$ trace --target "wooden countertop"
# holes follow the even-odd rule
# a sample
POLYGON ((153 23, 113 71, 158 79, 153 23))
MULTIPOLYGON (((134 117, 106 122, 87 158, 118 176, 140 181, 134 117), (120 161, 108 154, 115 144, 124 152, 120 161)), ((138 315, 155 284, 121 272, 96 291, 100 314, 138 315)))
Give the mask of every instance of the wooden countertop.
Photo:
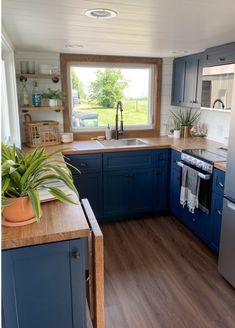
POLYGON ((222 171, 226 172, 227 167, 227 163, 225 162, 218 162, 214 164, 214 167, 222 171))
MULTIPOLYGON (((94 140, 90 141, 75 141, 69 144, 64 144, 53 146, 45 148, 49 151, 61 150, 64 155, 78 154, 101 153, 127 151, 149 149, 158 149, 169 148, 181 151, 185 149, 210 148, 217 148, 225 146, 221 143, 220 143, 204 138, 181 138, 177 139, 173 138, 170 138, 166 136, 151 138, 138 138, 148 143, 148 145, 136 146, 105 148, 97 141, 94 140)), ((226 162, 222 163, 215 163, 215 167, 221 170, 226 171, 226 162)), ((24 150, 28 150, 30 149, 24 146, 24 150)))
POLYGON ((40 223, 36 222, 25 226, 11 228, 2 226, 2 250, 26 246, 30 246, 34 245, 79 238, 88 236, 90 232, 89 226, 82 208, 80 204, 76 205, 65 204, 58 201, 53 201, 42 204, 42 217, 40 223))

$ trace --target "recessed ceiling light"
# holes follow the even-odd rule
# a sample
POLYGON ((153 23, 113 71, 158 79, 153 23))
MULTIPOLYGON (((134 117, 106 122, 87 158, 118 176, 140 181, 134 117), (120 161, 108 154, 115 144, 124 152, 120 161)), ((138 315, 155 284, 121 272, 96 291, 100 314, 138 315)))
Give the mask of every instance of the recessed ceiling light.
POLYGON ((65 47, 68 48, 82 48, 83 46, 84 45, 76 44, 66 44, 65 47))
POLYGON ((116 12, 113 10, 100 8, 96 8, 94 9, 90 9, 85 12, 85 15, 92 18, 101 19, 109 19, 117 16, 117 12, 116 12))

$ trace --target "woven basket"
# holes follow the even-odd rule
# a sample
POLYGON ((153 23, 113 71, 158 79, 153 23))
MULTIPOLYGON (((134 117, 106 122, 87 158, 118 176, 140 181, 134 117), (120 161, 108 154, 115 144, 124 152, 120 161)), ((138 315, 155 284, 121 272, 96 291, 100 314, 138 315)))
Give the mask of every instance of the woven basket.
POLYGON ((32 121, 31 116, 28 114, 25 115, 25 120, 24 124, 25 128, 26 144, 27 146, 32 147, 47 146, 60 144, 60 135, 59 122, 53 121, 32 121))

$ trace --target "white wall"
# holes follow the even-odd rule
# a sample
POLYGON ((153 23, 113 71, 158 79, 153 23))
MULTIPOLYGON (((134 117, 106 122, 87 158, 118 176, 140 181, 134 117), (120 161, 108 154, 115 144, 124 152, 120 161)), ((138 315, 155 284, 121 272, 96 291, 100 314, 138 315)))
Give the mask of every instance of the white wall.
MULTIPOLYGON (((35 61, 36 65, 36 71, 38 68, 38 64, 48 64, 52 66, 58 68, 58 74, 60 71, 60 58, 58 53, 31 52, 21 52, 17 51, 15 54, 15 58, 16 72, 20 74, 20 61, 28 60, 35 61)), ((39 111, 29 112, 33 120, 54 120, 60 122, 60 127, 61 133, 63 130, 63 114, 61 110, 61 112, 49 111, 43 111, 37 110, 39 111)), ((54 90, 61 89, 61 80, 57 83, 53 83, 50 79, 37 79, 39 90, 43 92, 46 91, 49 87, 54 90)), ((21 133, 23 142, 25 141, 24 126, 23 121, 24 123, 24 113, 20 112, 19 114, 20 118, 21 133)), ((33 88, 33 79, 28 79, 27 84, 27 89, 30 96, 33 88)), ((20 105, 20 93, 22 89, 22 85, 18 78, 17 80, 17 86, 19 103, 20 105)))
POLYGON ((171 105, 171 98, 172 84, 173 62, 173 58, 164 58, 163 60, 162 75, 162 85, 161 106, 161 118, 160 131, 160 135, 166 135, 168 134, 172 124, 171 119, 171 115, 170 110, 174 108, 171 105))
POLYGON ((201 112, 201 122, 207 127, 208 131, 207 138, 210 139, 214 140, 219 142, 226 143, 226 138, 228 138, 229 134, 229 127, 231 114, 227 112, 218 112, 207 110, 202 109, 201 112))

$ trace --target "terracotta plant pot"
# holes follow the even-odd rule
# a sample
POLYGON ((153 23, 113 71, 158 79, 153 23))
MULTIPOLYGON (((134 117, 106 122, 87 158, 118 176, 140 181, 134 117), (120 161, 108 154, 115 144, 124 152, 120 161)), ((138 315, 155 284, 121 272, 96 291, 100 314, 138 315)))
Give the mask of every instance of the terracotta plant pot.
POLYGON ((14 223, 26 222, 24 223, 27 224, 27 221, 34 219, 35 215, 33 209, 32 204, 28 196, 23 196, 25 197, 14 198, 10 198, 9 201, 9 205, 6 206, 3 211, 3 216, 5 220, 14 223))

